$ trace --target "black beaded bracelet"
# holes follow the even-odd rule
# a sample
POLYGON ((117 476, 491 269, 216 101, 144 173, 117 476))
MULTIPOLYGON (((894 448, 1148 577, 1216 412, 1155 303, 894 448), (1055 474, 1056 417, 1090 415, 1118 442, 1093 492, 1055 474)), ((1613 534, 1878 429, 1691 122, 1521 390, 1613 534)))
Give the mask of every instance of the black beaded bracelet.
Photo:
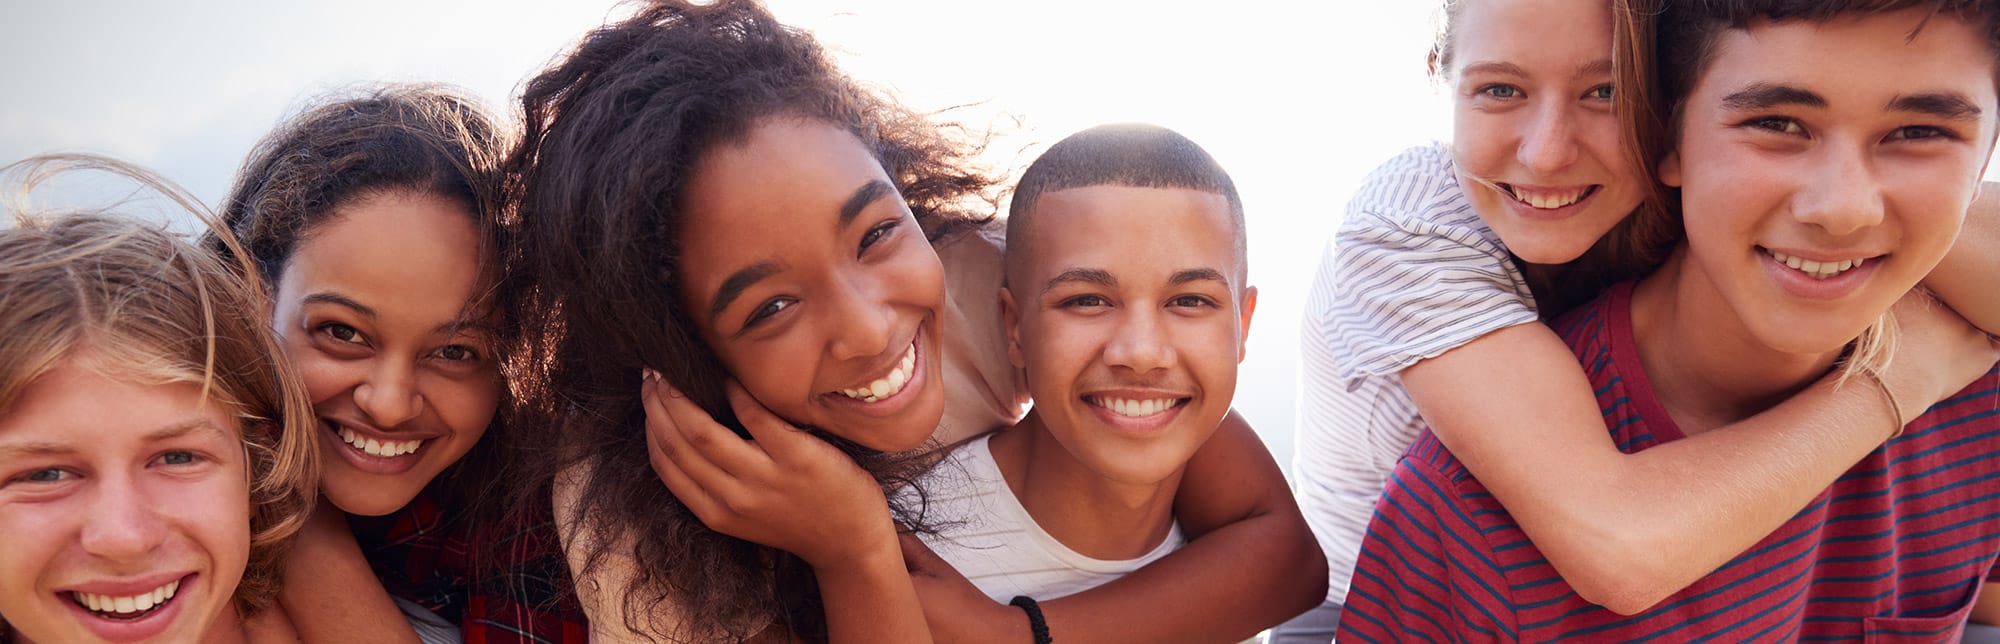
POLYGON ((1009 603, 1013 606, 1019 607, 1027 614, 1033 636, 1034 644, 1052 644, 1052 638, 1045 620, 1038 603, 1033 598, 1023 595, 1012 598, 1009 603))

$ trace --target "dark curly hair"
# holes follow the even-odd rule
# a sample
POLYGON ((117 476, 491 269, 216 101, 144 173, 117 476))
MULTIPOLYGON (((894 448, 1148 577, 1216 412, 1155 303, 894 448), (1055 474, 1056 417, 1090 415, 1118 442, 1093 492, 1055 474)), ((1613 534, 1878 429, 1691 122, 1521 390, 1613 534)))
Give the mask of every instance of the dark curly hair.
MULTIPOLYGON (((745 637, 767 622, 803 639, 824 639, 824 619, 809 566, 788 553, 713 532, 672 496, 650 466, 639 394, 642 368, 651 368, 720 421, 741 431, 722 393, 727 373, 678 302, 680 201, 693 167, 707 150, 744 139, 761 119, 783 115, 825 122, 853 134, 873 153, 932 240, 992 219, 994 179, 970 167, 979 146, 845 77, 810 35, 784 26, 753 1, 722 0, 706 6, 672 0, 641 5, 633 16, 590 33, 567 57, 529 82, 522 97, 527 131, 509 166, 523 226, 518 252, 531 277, 519 316, 541 323, 522 358, 532 381, 525 405, 535 408, 560 447, 521 493, 544 494, 561 471, 583 472, 579 505, 557 522, 593 538, 580 578, 599 568, 611 548, 632 542, 638 573, 622 606, 627 627, 656 636, 704 641, 745 637), (690 622, 673 629, 645 616, 661 601, 671 601, 690 622)), ((913 458, 875 452, 817 431, 890 487, 908 479, 913 458)), ((891 508, 909 526, 914 513, 891 508)))
MULTIPOLYGON (((440 197, 471 212, 480 242, 480 260, 507 280, 505 267, 493 265, 506 255, 511 215, 501 192, 501 163, 513 144, 512 131, 492 116, 476 99, 447 86, 431 84, 389 84, 362 88, 318 100, 318 104, 282 124, 252 148, 220 212, 224 224, 242 243, 268 288, 274 289, 299 243, 333 218, 340 207, 380 194, 407 191, 440 197)), ((485 524, 504 511, 491 492, 500 488, 503 443, 508 439, 505 404, 484 437, 462 458, 442 472, 429 486, 439 493, 439 502, 460 520, 485 524)), ((518 335, 510 317, 499 327, 500 347, 510 346, 518 335)), ((203 246, 225 257, 233 254, 210 234, 203 246)))

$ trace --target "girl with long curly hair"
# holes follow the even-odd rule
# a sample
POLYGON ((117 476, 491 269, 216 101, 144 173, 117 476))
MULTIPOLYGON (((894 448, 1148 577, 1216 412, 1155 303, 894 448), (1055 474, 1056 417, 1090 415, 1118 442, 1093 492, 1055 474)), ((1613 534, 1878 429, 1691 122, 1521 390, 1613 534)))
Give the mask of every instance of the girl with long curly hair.
MULTIPOLYGON (((1025 611, 992 601, 947 571, 921 576, 923 607, 898 547, 898 530, 925 527, 919 493, 908 506, 884 499, 927 463, 911 450, 962 440, 1013 422, 1021 414, 1022 388, 1007 360, 998 307, 1002 231, 991 220, 994 180, 971 166, 976 146, 841 74, 810 35, 785 27, 753 2, 727 0, 709 5, 658 1, 597 32, 526 87, 524 142, 513 163, 523 224, 519 253, 530 273, 519 319, 542 321, 523 361, 534 373, 525 389, 557 449, 527 490, 553 489, 558 521, 596 637, 613 639, 917 641, 965 631, 1032 641, 1025 611)), ((1195 542, 1145 570, 1089 592, 1043 604, 1049 630, 1068 639, 1238 638, 1309 606, 1323 593, 1323 567, 1275 463, 1240 418, 1233 418, 1189 467, 1178 515, 1195 542)))

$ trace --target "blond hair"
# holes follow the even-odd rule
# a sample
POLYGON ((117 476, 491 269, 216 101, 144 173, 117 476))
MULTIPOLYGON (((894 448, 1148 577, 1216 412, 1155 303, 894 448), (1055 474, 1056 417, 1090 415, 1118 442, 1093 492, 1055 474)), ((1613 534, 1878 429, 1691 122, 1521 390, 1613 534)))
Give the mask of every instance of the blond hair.
POLYGON ((229 264, 160 226, 105 210, 50 213, 33 213, 20 198, 54 176, 86 170, 108 172, 156 192, 228 237, 198 201, 157 174, 113 160, 89 155, 55 155, 32 158, 0 170, 13 181, 12 229, 0 230, 0 338, 0 413, 4 413, 29 386, 64 360, 87 355, 91 367, 138 384, 199 384, 203 398, 216 403, 240 419, 250 481, 250 557, 234 599, 246 616, 268 606, 276 596, 284 553, 291 537, 305 524, 316 495, 318 468, 312 409, 302 384, 280 353, 272 333, 256 271, 246 262, 229 264))

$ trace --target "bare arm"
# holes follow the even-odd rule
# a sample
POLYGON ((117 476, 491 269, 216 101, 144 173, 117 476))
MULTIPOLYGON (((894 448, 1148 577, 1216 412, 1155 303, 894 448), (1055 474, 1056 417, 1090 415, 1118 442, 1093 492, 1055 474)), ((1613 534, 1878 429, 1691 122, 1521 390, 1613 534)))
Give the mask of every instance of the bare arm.
POLYGON ((1837 388, 1828 380, 1813 385, 1787 402, 1750 419, 1627 455, 1610 441, 1597 403, 1573 353, 1547 328, 1536 323, 1505 328, 1403 371, 1404 384, 1439 438, 1493 491, 1551 563, 1583 598, 1625 615, 1642 611, 1729 561, 1782 524, 1893 432, 1894 418, 1910 419, 1984 372, 1994 362, 1993 346, 1960 321, 1943 319, 1949 312, 1898 305, 1898 318, 1905 330, 1901 354, 1882 378, 1905 408, 1894 411, 1866 377, 1837 388))
POLYGON ((2000 583, 1993 583, 1989 582, 1984 585, 1978 597, 1969 614, 1968 619, 1970 623, 1992 626, 2000 626, 2000 583))
POLYGON ((1983 184, 1979 196, 1969 209, 1960 234, 1954 246, 1926 279, 1924 284, 1968 321, 1989 333, 2000 334, 2000 298, 1993 295, 2000 290, 2000 183, 1988 182, 1983 184))
MULTIPOLYGON (((1060 641, 1216 642, 1241 640, 1321 603, 1327 589, 1327 565, 1273 458, 1242 417, 1232 411, 1213 437, 1192 458, 1177 492, 1175 514, 1191 540, 1186 546, 1132 573, 1082 593, 1040 602, 1052 637, 1060 641)), ((942 641, 1030 641, 1029 625, 1022 610, 989 600, 912 538, 904 540, 934 633, 942 641)))
POLYGON ((388 594, 366 560, 339 509, 322 499, 286 557, 285 581, 280 592, 280 604, 299 640, 307 643, 360 641, 416 644, 419 640, 407 619, 388 594))

